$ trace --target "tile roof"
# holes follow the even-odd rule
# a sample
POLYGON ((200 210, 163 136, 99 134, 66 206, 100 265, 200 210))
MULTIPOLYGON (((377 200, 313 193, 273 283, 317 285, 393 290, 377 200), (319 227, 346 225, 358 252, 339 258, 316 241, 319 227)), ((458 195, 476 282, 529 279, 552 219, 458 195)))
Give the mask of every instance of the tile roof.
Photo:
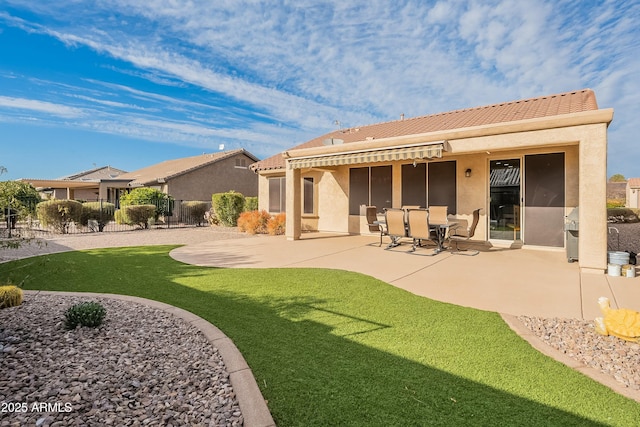
MULTIPOLYGON (((326 134, 294 147, 293 149, 309 148, 322 146, 325 139, 332 138, 342 139, 346 143, 385 138, 465 128, 490 124, 501 123, 560 115, 594 110, 598 109, 594 92, 590 89, 545 96, 447 112, 424 116, 338 130, 326 134)), ((251 169, 258 170, 281 169, 285 167, 283 156, 279 153, 252 165, 251 169)))
POLYGON ((109 166, 104 166, 102 167, 98 167, 90 170, 79 172, 78 173, 60 178, 57 180, 72 180, 85 181, 92 180, 96 181, 103 180, 115 179, 120 175, 128 172, 109 166))
POLYGON ((627 182, 629 188, 640 188, 640 178, 629 178, 627 182))
POLYGON ((245 149, 236 149, 236 150, 207 154, 165 161, 148 167, 124 174, 119 176, 118 179, 128 179, 132 180, 129 185, 133 186, 142 185, 147 185, 153 183, 157 183, 159 179, 168 180, 172 178, 233 156, 243 153, 255 161, 259 160, 245 149))

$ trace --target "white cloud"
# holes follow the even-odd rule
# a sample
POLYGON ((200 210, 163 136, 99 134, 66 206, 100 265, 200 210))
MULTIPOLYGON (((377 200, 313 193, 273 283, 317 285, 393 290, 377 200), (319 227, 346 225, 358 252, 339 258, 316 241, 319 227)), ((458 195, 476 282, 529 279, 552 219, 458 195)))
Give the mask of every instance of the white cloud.
MULTIPOLYGON (((135 71, 113 66, 115 71, 170 88, 182 88, 187 94, 194 87, 203 91, 196 99, 164 92, 88 80, 95 85, 112 89, 116 95, 90 95, 100 106, 111 107, 110 114, 137 106, 152 114, 139 116, 150 123, 161 122, 161 114, 172 114, 165 122, 181 124, 159 127, 165 134, 185 141, 189 138, 231 138, 234 131, 242 139, 280 144, 286 139, 290 145, 332 129, 334 119, 351 126, 398 118, 402 112, 408 117, 590 87, 596 90, 600 105, 617 108, 610 140, 624 140, 633 137, 632 122, 639 112, 632 95, 640 90, 637 23, 640 19, 639 2, 606 1, 587 4, 570 0, 486 0, 424 2, 419 0, 381 1, 303 1, 276 5, 250 1, 217 1, 167 2, 163 0, 117 0, 110 2, 96 2, 90 9, 80 2, 37 2, 28 5, 37 15, 56 19, 40 19, 36 25, 0 12, 1 20, 30 31, 54 36, 69 45, 84 46, 135 65, 135 71), (283 122, 288 133, 280 133, 283 122)), ((158 136, 148 125, 127 124, 139 134, 158 136)), ((110 118, 104 128, 115 129, 110 118)))
POLYGON ((10 109, 29 110, 35 112, 44 113, 64 118, 77 118, 85 116, 85 112, 80 109, 63 105, 42 101, 29 99, 0 96, 0 108, 10 109))

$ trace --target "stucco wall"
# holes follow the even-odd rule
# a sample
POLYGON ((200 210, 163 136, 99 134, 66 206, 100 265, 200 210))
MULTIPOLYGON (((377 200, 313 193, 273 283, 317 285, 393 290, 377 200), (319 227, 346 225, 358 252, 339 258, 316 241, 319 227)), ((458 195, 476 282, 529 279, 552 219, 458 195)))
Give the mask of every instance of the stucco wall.
MULTIPOLYGON (((431 162, 456 160, 457 186, 457 217, 471 221, 473 210, 481 208, 481 215, 474 239, 481 240, 488 240, 488 224, 487 213, 489 198, 489 161, 495 159, 522 158, 526 154, 565 153, 565 185, 566 215, 578 204, 578 145, 531 148, 524 150, 505 150, 487 154, 486 152, 454 155, 447 154, 441 159, 435 159, 431 162), (471 176, 466 178, 465 173, 466 169, 471 169, 471 176)), ((302 215, 302 229, 357 234, 369 233, 365 216, 349 215, 349 166, 339 166, 325 172, 318 170, 303 171, 300 178, 309 177, 314 178, 317 215, 302 215)), ((412 162, 392 163, 381 162, 363 166, 376 166, 393 165, 393 207, 401 207, 402 184, 401 173, 403 164, 408 164, 412 162)), ((268 209, 268 187, 267 176, 260 175, 260 209, 268 209)))
POLYGON ((632 187, 627 183, 626 190, 626 207, 631 208, 640 208, 640 188, 632 187))
POLYGON ((236 167, 236 157, 244 158, 247 166, 253 163, 252 159, 241 153, 235 156, 221 160, 212 164, 189 172, 169 180, 166 186, 166 192, 178 200, 197 200, 210 201, 212 194, 224 192, 233 190, 246 196, 258 196, 258 176, 247 167, 243 168, 236 167))

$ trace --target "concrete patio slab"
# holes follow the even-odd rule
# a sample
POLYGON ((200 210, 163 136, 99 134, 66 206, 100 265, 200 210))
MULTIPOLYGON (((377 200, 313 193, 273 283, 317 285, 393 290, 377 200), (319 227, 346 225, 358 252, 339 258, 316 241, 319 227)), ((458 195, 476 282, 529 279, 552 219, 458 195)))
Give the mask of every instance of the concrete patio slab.
POLYGON ((601 296, 609 297, 613 308, 623 307, 640 311, 640 276, 629 278, 590 273, 581 273, 577 263, 568 263, 563 250, 483 248, 477 256, 461 256, 445 252, 431 257, 431 248, 419 248, 413 253, 408 252, 411 248, 410 241, 387 251, 385 244, 379 248, 377 236, 357 236, 322 233, 305 233, 300 240, 290 241, 282 236, 257 236, 253 238, 206 242, 177 248, 170 253, 174 259, 194 265, 230 268, 286 268, 305 267, 342 269, 366 274, 418 295, 453 304, 512 315, 585 319, 592 319, 600 315, 597 299, 601 296))

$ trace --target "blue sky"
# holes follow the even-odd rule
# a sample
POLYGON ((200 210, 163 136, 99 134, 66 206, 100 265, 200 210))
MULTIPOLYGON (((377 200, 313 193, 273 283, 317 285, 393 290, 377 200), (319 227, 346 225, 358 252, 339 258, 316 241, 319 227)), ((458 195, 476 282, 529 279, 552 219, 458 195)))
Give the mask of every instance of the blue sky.
POLYGON ((640 1, 540 0, 484 1, 325 1, 307 0, 271 2, 224 0, 162 1, 156 0, 66 1, 0 1, 0 164, 8 170, 0 179, 56 178, 105 165, 131 171, 165 160, 227 149, 244 148, 262 159, 342 126, 348 127, 448 111, 587 88, 594 88, 600 108, 615 108, 614 120, 609 129, 608 174, 621 173, 628 177, 640 177, 640 149, 637 139, 640 110, 640 1))

